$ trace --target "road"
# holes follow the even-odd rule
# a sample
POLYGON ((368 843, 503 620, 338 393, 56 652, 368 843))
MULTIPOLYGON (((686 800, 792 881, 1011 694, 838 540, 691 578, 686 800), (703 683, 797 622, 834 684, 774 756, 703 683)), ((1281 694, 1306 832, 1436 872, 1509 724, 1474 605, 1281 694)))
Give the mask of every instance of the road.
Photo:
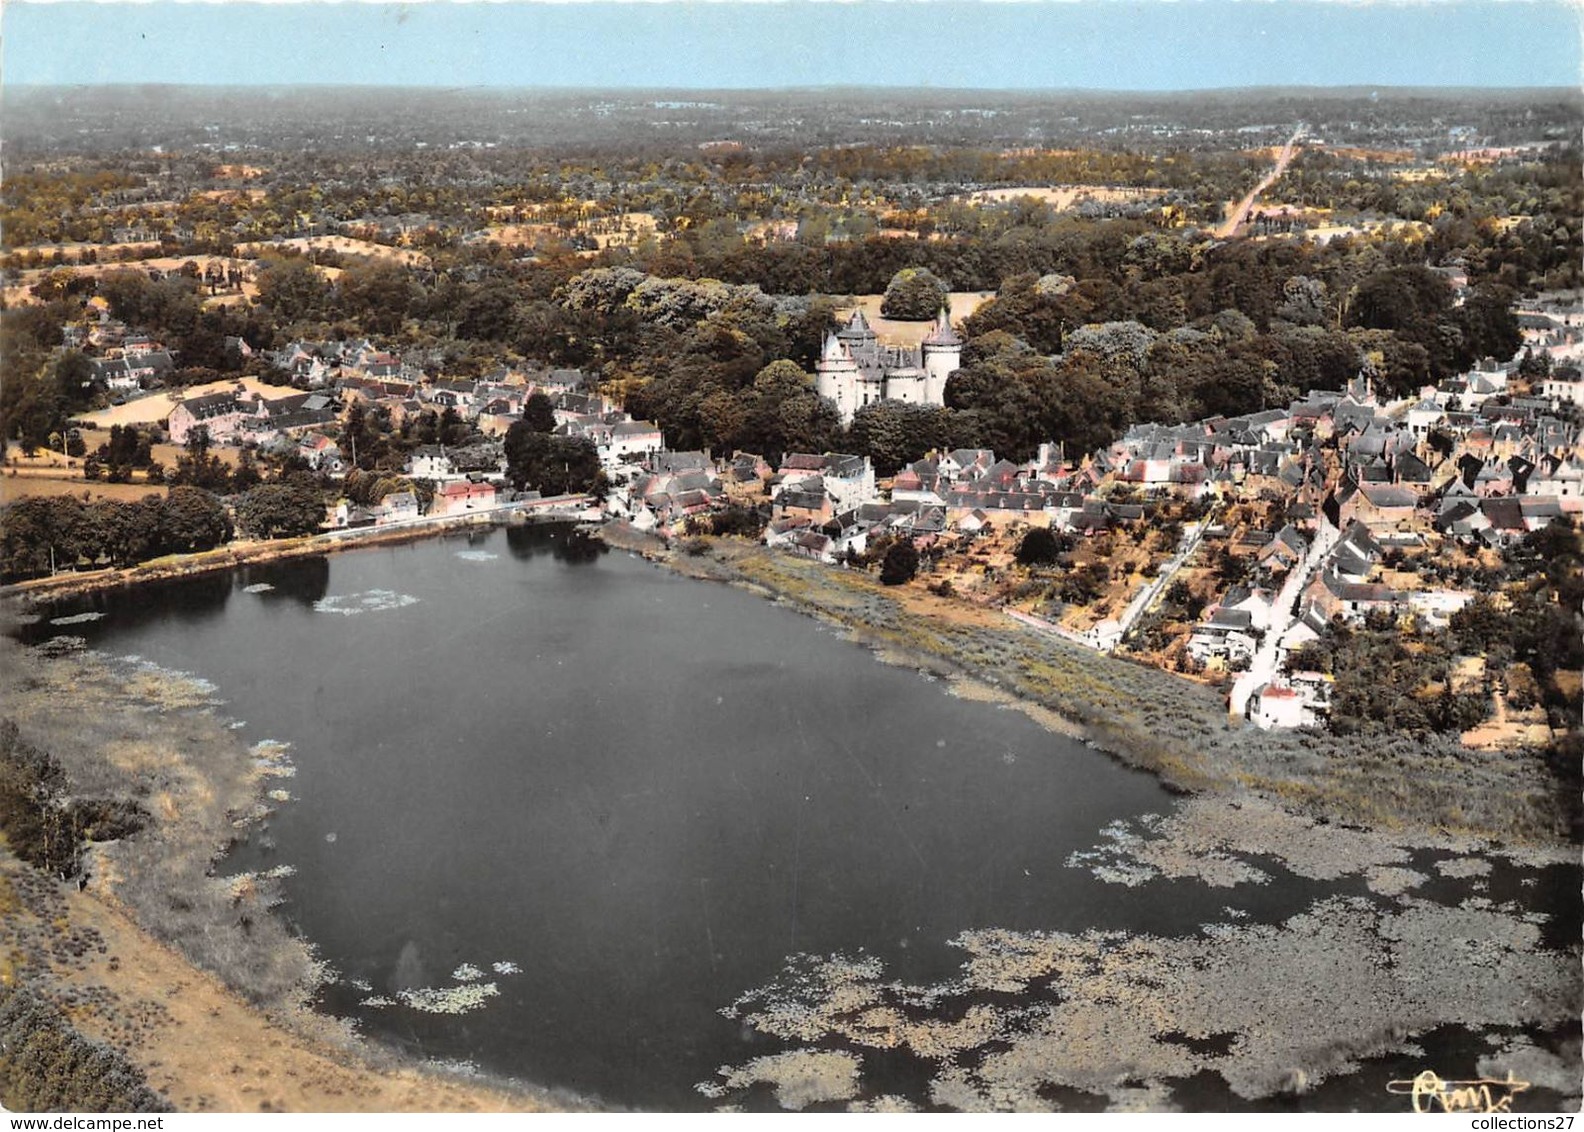
POLYGON ((1327 521, 1322 521, 1319 533, 1304 559, 1294 567, 1273 606, 1271 624, 1247 671, 1240 675, 1234 684, 1229 700, 1229 714, 1241 720, 1254 690, 1271 681, 1275 675, 1282 640, 1295 623, 1299 597, 1317 572, 1322 567, 1341 538, 1342 532, 1327 521))
POLYGON ((1075 644, 1102 652, 1114 652, 1146 610, 1151 606, 1194 552, 1208 527, 1212 524, 1215 512, 1211 511, 1202 521, 1185 527, 1177 554, 1164 565, 1159 573, 1130 603, 1118 621, 1119 629, 1110 644, 1091 634, 1078 633, 1041 618, 1013 610, 1006 610, 1009 617, 1026 626, 1058 636, 1075 644))
POLYGON ((1295 147, 1305 128, 1301 122, 1283 147, 1273 168, 1237 206, 1230 217, 1215 232, 1216 238, 1225 239, 1232 237, 1238 228, 1246 219, 1257 197, 1281 176, 1297 151, 1295 147))
POLYGON ((1205 531, 1213 522, 1215 511, 1211 511, 1198 523, 1185 528, 1179 549, 1173 558, 1162 567, 1154 580, 1133 599, 1119 620, 1118 643, 1126 639, 1139 619, 1153 604, 1199 545, 1205 531))

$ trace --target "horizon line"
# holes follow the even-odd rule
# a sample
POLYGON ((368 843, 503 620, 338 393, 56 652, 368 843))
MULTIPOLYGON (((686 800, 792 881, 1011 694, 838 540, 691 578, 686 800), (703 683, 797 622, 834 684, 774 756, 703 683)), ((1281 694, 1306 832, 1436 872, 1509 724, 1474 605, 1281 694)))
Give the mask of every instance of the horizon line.
MULTIPOLYGON (((566 92, 647 92, 732 94, 827 91, 998 94, 1184 95, 1195 94, 1278 92, 1521 92, 1567 92, 1584 97, 1584 85, 1552 84, 1403 84, 1352 82, 1332 84, 1303 83, 1161 88, 1135 87, 1034 87, 952 86, 928 84, 786 84, 759 86, 683 86, 660 84, 489 84, 357 82, 152 82, 130 80, 107 82, 0 82, 0 91, 141 89, 148 90, 367 90, 467 92, 505 91, 566 92)), ((41 0, 53 3, 145 3, 157 0, 41 0)), ((1070 2, 1074 0, 1001 0, 1008 3, 1070 2)), ((788 0, 713 0, 717 2, 792 2, 788 0)), ((622 2, 687 2, 683 0, 618 0, 622 2)), ((595 2, 599 0, 557 0, 564 3, 595 2)), ((384 0, 345 0, 349 2, 378 3, 384 0)), ((469 0, 480 3, 498 3, 506 0, 469 0)), ((284 3, 315 2, 311 0, 279 0, 284 3)), ((1430 2, 1434 0, 1399 0, 1404 3, 1430 2)), ((195 2, 221 3, 225 0, 191 0, 195 2)), ((834 4, 852 0, 823 0, 834 4)), ((1346 0, 1314 0, 1340 3, 1346 0)))

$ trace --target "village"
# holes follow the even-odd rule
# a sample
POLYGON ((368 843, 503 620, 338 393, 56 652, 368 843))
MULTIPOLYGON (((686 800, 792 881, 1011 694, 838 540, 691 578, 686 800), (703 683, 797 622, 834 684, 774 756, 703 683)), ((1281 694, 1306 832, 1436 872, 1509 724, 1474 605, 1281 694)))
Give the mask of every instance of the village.
MULTIPOLYGON (((1123 654, 1225 688, 1230 715, 1267 729, 1326 726, 1336 676, 1306 666, 1331 626, 1446 628, 1453 616, 1488 593, 1480 580, 1525 538, 1584 512, 1583 310, 1559 303, 1520 312, 1524 349, 1401 399, 1381 398, 1367 371, 1338 391, 1313 390, 1283 408, 1175 425, 1139 424, 1096 452, 1070 453, 1054 441, 1020 464, 985 449, 941 450, 879 478, 869 457, 850 454, 671 451, 656 423, 634 419, 598 390, 597 375, 567 368, 500 366, 474 379, 447 378, 369 340, 295 341, 259 359, 290 380, 279 386, 248 378, 184 390, 141 392, 175 364, 170 351, 89 303, 90 324, 64 328, 70 344, 94 352, 93 380, 130 398, 73 422, 73 452, 86 453, 95 431, 114 419, 158 429, 170 449, 211 448, 228 459, 285 461, 336 482, 357 466, 355 417, 396 433, 427 419, 437 442, 416 445, 377 485, 330 502, 319 529, 343 535, 537 511, 620 528, 691 553, 712 534, 754 535, 768 547, 840 568, 868 568, 905 543, 915 564, 900 580, 1004 611, 1012 619, 1090 649, 1123 654), (590 494, 521 491, 508 474, 505 438, 535 402, 552 416, 537 427, 593 448, 600 473, 590 494)), ((1485 657, 1461 657, 1446 685, 1490 691, 1494 720, 1472 719, 1464 741, 1497 745, 1550 740, 1529 672, 1487 671, 1485 657)), ((932 340, 960 342, 942 316, 932 340)), ((246 342, 233 338, 225 348, 253 359, 246 342)))

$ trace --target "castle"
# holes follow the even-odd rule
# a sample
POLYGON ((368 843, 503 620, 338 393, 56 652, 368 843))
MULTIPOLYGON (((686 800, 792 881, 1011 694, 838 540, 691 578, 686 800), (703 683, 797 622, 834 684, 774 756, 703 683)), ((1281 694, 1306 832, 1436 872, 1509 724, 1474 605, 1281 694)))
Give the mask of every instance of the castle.
POLYGON ((963 341, 950 326, 947 310, 941 310, 932 329, 917 348, 880 343, 861 310, 855 311, 842 329, 828 337, 815 369, 817 394, 835 403, 842 425, 849 425, 858 409, 885 399, 942 407, 947 377, 960 366, 963 341))

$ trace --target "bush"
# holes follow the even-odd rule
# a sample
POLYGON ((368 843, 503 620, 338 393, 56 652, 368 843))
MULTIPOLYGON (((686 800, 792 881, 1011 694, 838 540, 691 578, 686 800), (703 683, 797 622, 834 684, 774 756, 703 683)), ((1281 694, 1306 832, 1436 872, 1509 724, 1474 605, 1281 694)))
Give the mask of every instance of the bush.
POLYGON ((34 867, 67 880, 81 871, 81 852, 84 839, 109 840, 127 836, 143 827, 145 816, 134 804, 122 801, 68 798, 68 780, 59 762, 45 752, 22 740, 15 722, 0 719, 0 831, 16 856, 34 867))
POLYGON ((918 552, 910 540, 904 539, 896 542, 886 552, 881 566, 880 581, 887 586, 903 584, 913 579, 917 573, 919 562, 918 552))
POLYGON ((1017 549, 1016 558, 1019 563, 1025 566, 1055 564, 1064 549, 1063 541, 1047 527, 1033 527, 1024 536, 1017 549))
POLYGON ((25 987, 0 984, 0 1102, 11 1111, 164 1112, 172 1107, 148 1086, 142 1073, 110 1048, 82 1037, 66 1023, 55 1007, 25 987))
POLYGON ((733 505, 712 516, 710 522, 711 534, 735 536, 756 540, 762 532, 765 523, 763 515, 756 510, 737 505, 733 505))

